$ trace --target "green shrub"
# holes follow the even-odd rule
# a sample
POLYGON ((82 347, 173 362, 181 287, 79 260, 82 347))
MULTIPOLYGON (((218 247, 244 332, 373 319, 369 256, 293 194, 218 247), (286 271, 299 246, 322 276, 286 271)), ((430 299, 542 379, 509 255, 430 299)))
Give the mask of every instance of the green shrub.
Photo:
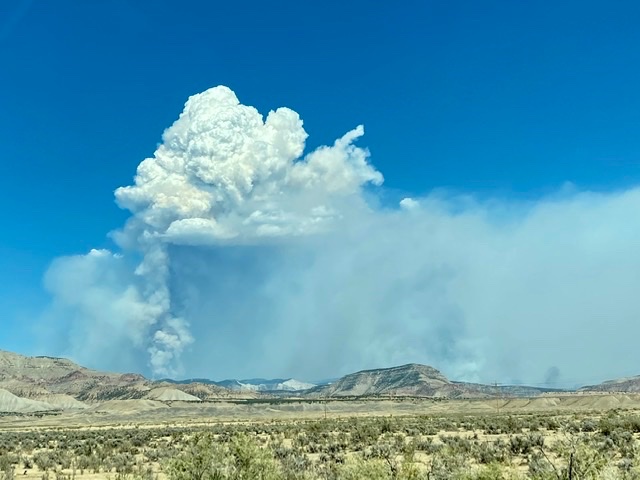
POLYGON ((227 444, 216 443, 210 433, 196 436, 188 444, 184 451, 168 464, 166 470, 170 479, 175 480, 276 480, 280 478, 278 465, 270 451, 257 445, 256 441, 243 434, 237 435, 227 444))

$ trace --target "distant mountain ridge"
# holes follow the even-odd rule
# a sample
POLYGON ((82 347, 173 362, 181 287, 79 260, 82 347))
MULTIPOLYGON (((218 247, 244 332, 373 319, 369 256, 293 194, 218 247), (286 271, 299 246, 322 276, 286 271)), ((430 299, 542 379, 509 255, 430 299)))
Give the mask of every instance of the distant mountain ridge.
MULTIPOLYGON (((82 409, 87 407, 87 403, 119 399, 158 399, 164 401, 198 401, 231 397, 231 391, 214 385, 191 384, 182 386, 152 381, 139 374, 131 373, 123 374, 97 371, 83 367, 67 359, 47 356, 30 357, 0 350, 0 389, 20 398, 37 402, 44 411, 67 409, 82 409)), ((0 400, 0 412, 11 411, 21 412, 26 408, 33 410, 36 404, 31 404, 27 407, 6 394, 0 400)))
POLYGON ((310 390, 307 394, 315 396, 335 396, 339 397, 352 396, 398 395, 411 396, 442 396, 446 393, 456 389, 455 385, 451 382, 439 371, 433 367, 417 364, 408 364, 402 366, 378 369, 365 370, 347 375, 330 384, 319 386, 310 390))
POLYGON ((164 379, 163 381, 171 383, 184 385, 199 382, 214 385, 238 392, 293 392, 307 390, 316 386, 315 384, 305 382, 290 378, 288 379, 269 379, 255 378, 253 379, 246 379, 240 380, 234 379, 230 379, 219 381, 215 381, 204 379, 196 379, 178 380, 164 379))
POLYGON ((633 376, 631 377, 626 377, 605 381, 600 384, 581 387, 578 391, 583 392, 609 392, 632 393, 640 393, 640 376, 633 376))
MULTIPOLYGON (((64 410, 83 410, 94 404, 115 401, 142 402, 193 402, 226 400, 243 401, 248 399, 282 397, 318 399, 322 398, 413 397, 446 398, 534 397, 547 393, 571 393, 567 390, 523 386, 498 386, 452 381, 434 367, 413 363, 394 367, 364 370, 346 375, 330 383, 318 385, 287 378, 212 381, 207 379, 173 380, 167 379, 154 381, 135 373, 114 373, 97 371, 79 365, 67 359, 47 356, 30 357, 0 350, 0 413, 13 412, 17 413, 54 412, 64 410)), ((579 389, 578 393, 611 392, 640 393, 640 376, 613 380, 579 389)))
POLYGON ((413 363, 395 367, 365 370, 347 375, 331 383, 313 388, 302 394, 312 397, 339 397, 384 396, 452 398, 478 398, 502 396, 536 396, 549 392, 562 392, 562 390, 522 386, 495 386, 463 382, 452 381, 447 378, 438 370, 429 366, 413 363))

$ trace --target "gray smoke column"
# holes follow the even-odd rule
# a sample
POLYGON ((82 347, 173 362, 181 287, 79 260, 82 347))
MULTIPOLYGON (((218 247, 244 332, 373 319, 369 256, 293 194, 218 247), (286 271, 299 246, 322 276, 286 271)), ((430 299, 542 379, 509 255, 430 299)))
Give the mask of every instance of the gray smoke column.
POLYGON ((357 195, 365 183, 382 184, 382 175, 367 163, 368 152, 352 144, 365 132, 360 125, 329 146, 322 147, 301 158, 307 136, 297 112, 282 107, 269 113, 266 119, 254 108, 240 104, 235 94, 228 87, 220 86, 189 98, 179 118, 163 135, 163 141, 152 158, 145 159, 138 167, 134 185, 118 188, 115 193, 117 204, 133 213, 123 230, 115 233, 114 238, 125 254, 138 254, 141 259, 130 278, 123 278, 121 273, 113 283, 85 277, 84 283, 67 288, 80 270, 89 270, 98 277, 123 260, 109 251, 92 251, 89 255, 60 260, 49 272, 47 284, 59 303, 73 307, 91 322, 103 323, 106 330, 111 326, 138 347, 146 347, 150 357, 150 366, 156 375, 175 375, 181 353, 193 341, 188 321, 176 313, 171 297, 169 245, 206 245, 262 243, 278 238, 313 234, 325 231, 333 220, 341 216, 341 205, 357 195))

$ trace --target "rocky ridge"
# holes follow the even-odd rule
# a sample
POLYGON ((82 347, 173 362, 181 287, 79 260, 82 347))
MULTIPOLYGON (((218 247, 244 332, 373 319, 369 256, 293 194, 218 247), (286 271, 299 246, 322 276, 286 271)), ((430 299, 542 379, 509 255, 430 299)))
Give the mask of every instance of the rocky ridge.
MULTIPOLYGON (((203 379, 179 381, 169 380, 153 381, 133 372, 126 374, 103 372, 86 368, 64 358, 48 357, 28 357, 0 350, 0 413, 26 413, 95 410, 99 405, 121 402, 125 405, 140 404, 155 408, 160 405, 196 403, 226 400, 241 401, 264 398, 283 397, 316 399, 325 398, 427 397, 432 398, 531 398, 550 393, 571 393, 563 390, 521 386, 497 386, 451 381, 435 368, 418 364, 409 364, 395 367, 365 370, 347 375, 328 384, 316 386, 291 379, 255 379, 239 381, 233 380, 218 382, 203 379)), ((609 392, 640 393, 640 376, 605 382, 599 385, 583 387, 578 393, 609 392)))
POLYGON ((168 401, 197 401, 227 398, 233 394, 229 390, 213 385, 197 384, 177 385, 149 380, 141 375, 132 373, 123 374, 97 371, 83 367, 67 359, 44 356, 30 357, 0 350, 0 391, 4 392, 0 398, 0 412, 11 412, 20 413, 40 411, 73 410, 84 410, 91 404, 113 400, 139 400, 143 399, 168 401), (21 399, 19 402, 14 397, 21 399))

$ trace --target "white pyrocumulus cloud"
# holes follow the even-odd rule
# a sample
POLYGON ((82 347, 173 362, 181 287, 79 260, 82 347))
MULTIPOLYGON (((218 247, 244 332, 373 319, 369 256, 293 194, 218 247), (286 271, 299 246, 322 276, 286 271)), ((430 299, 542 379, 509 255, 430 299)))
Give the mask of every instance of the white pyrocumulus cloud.
MULTIPOLYGON (((307 135, 297 114, 286 107, 270 112, 265 121, 256 109, 241 104, 228 87, 220 86, 189 98, 180 117, 163 135, 163 141, 152 158, 145 159, 138 167, 134 185, 118 188, 115 193, 117 205, 131 211, 132 215, 123 230, 115 233, 114 238, 125 253, 137 253, 142 259, 129 279, 120 277, 114 282, 102 282, 102 275, 118 258, 109 252, 92 252, 88 255, 58 260, 48 275, 56 280, 47 282, 59 308, 79 312, 88 325, 106 323, 121 324, 135 347, 145 343, 155 375, 175 375, 181 353, 193 340, 187 320, 177 313, 171 298, 169 245, 212 245, 261 242, 265 239, 318 233, 328 228, 332 220, 341 216, 344 202, 360 202, 359 191, 365 183, 381 184, 383 176, 367 163, 368 152, 352 145, 364 132, 362 125, 349 132, 330 146, 318 148, 301 159, 307 135), (80 271, 87 288, 75 281, 80 271), (114 313, 112 303, 119 307, 114 313)), ((72 353, 83 357, 74 344, 72 353)))
POLYGON ((640 300, 635 290, 640 278, 639 188, 598 194, 573 190, 527 203, 502 200, 479 202, 470 197, 434 195, 404 199, 392 207, 371 206, 363 187, 382 184, 383 177, 368 161, 368 152, 353 144, 365 132, 359 126, 331 144, 304 155, 306 135, 298 114, 284 107, 269 113, 265 120, 256 109, 240 104, 233 91, 220 86, 189 98, 179 119, 166 132, 154 155, 139 165, 134 184, 115 190, 117 204, 132 213, 124 228, 113 234, 119 252, 100 251, 56 260, 47 274, 46 285, 54 298, 49 320, 70 327, 61 352, 85 363, 105 368, 140 369, 141 354, 154 375, 222 376, 293 375, 312 380, 363 368, 411 362, 430 363, 458 379, 573 383, 638 372, 631 365, 640 363, 635 337, 640 333, 640 300))
POLYGON ((301 159, 307 136, 299 116, 290 109, 280 108, 269 113, 265 121, 254 107, 241 105, 233 92, 225 87, 217 87, 189 98, 179 119, 164 133, 163 142, 153 157, 143 161, 138 168, 134 186, 116 189, 116 201, 134 214, 124 232, 126 242, 157 242, 157 236, 165 243, 200 245, 248 241, 263 237, 307 234, 321 231, 331 218, 339 215, 338 207, 346 198, 357 195, 362 185, 368 182, 380 185, 383 176, 367 163, 367 152, 351 143, 364 134, 363 127, 359 126, 336 141, 333 146, 320 148, 301 159))

